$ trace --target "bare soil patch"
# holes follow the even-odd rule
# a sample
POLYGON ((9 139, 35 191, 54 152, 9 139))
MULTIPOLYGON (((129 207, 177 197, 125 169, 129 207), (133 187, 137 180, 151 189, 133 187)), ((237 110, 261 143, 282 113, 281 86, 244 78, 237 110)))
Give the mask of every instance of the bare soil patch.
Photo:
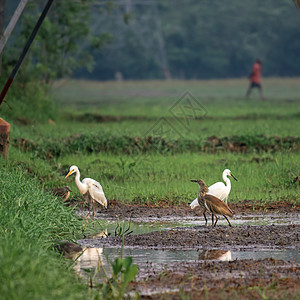
POLYGON ((239 260, 226 262, 216 261, 201 261, 171 264, 160 269, 152 269, 147 271, 143 271, 139 277, 139 281, 132 285, 132 289, 137 290, 143 295, 141 299, 288 299, 289 296, 292 299, 298 299, 300 290, 299 277, 300 279, 300 265, 275 260, 271 258, 262 260, 239 260))
MULTIPOLYGON (((166 249, 183 250, 211 248, 226 249, 261 249, 265 248, 269 249, 292 248, 300 249, 300 225, 284 225, 256 226, 242 225, 233 227, 225 226, 218 226, 215 228, 203 226, 199 226, 184 228, 177 228, 144 234, 125 236, 125 247, 135 247, 153 249, 166 249)), ((119 237, 111 237, 100 242, 105 245, 112 246, 120 246, 122 239, 119 237)))
MULTIPOLYGON (((107 210, 99 209, 98 216, 102 218, 113 217, 119 216, 120 219, 129 218, 148 218, 153 217, 157 218, 174 217, 202 216, 201 210, 197 209, 191 210, 190 206, 186 203, 182 202, 178 204, 172 203, 171 198, 154 203, 143 204, 133 203, 128 204, 115 200, 110 200, 107 210)), ((263 213, 289 213, 300 212, 300 203, 296 203, 292 201, 281 201, 263 204, 249 200, 245 200, 237 203, 229 203, 230 208, 234 211, 235 214, 246 214, 250 212, 263 213)))

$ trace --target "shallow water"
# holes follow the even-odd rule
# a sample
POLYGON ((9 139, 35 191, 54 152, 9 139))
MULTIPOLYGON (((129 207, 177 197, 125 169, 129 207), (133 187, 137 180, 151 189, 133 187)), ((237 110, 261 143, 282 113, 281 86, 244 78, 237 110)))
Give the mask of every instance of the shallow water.
MULTIPOLYGON (((257 260, 259 259, 272 258, 276 260, 284 260, 288 262, 300 263, 300 251, 295 249, 289 250, 272 250, 250 251, 241 251, 221 250, 213 249, 200 251, 190 250, 181 250, 177 251, 165 250, 137 249, 133 249, 125 248, 123 251, 123 257, 130 256, 133 258, 133 262, 139 265, 140 269, 152 267, 152 266, 157 264, 164 265, 169 263, 184 262, 188 262, 202 260, 210 260, 227 261, 249 259, 257 260)), ((107 270, 108 268, 107 258, 112 261, 116 258, 121 256, 121 249, 111 248, 87 248, 77 261, 75 268, 81 276, 86 276, 85 269, 90 269, 97 268, 100 262, 107 270)))
MULTIPOLYGON (((289 262, 300 263, 300 255, 299 250, 294 249, 274 250, 262 248, 261 250, 248 250, 244 251, 235 249, 220 249, 194 250, 160 250, 128 248, 123 249, 123 254, 120 248, 106 247, 94 248, 102 244, 101 240, 97 239, 110 235, 115 236, 116 229, 132 231, 132 234, 136 235, 164 230, 169 230, 175 227, 180 227, 203 226, 205 223, 202 217, 168 218, 167 217, 162 219, 148 218, 146 220, 134 219, 134 221, 117 221, 114 219, 99 220, 105 230, 87 240, 77 241, 87 248, 77 260, 75 268, 81 276, 87 277, 86 269, 91 269, 99 267, 99 263, 108 268, 107 258, 111 261, 120 256, 131 256, 134 263, 138 264, 140 268, 151 268, 151 265, 164 265, 169 263, 184 262, 203 260, 218 260, 225 261, 249 259, 258 260, 272 257, 276 260, 284 260, 289 262)), ((267 215, 257 214, 237 215, 231 222, 233 226, 246 225, 256 226, 263 225, 285 225, 290 224, 299 225, 300 221, 299 214, 269 214, 267 215)), ((226 225, 227 221, 221 218, 218 225, 226 225)))
MULTIPOLYGON (((140 219, 141 218, 134 218, 131 220, 116 221, 116 219, 107 219, 103 220, 98 219, 98 221, 108 234, 114 235, 116 229, 121 228, 124 230, 132 231, 132 234, 143 234, 163 230, 169 230, 175 227, 180 227, 203 226, 205 223, 203 216, 199 217, 186 217, 182 218, 174 217, 157 218, 153 217, 140 219)), ((300 219, 299 214, 290 214, 267 214, 269 215, 258 214, 236 215, 234 218, 230 219, 232 226, 247 225, 255 226, 268 225, 300 225, 300 219)), ((227 221, 222 217, 219 218, 218 225, 228 225, 227 221)), ((211 220, 208 218, 208 225, 211 225, 211 220)))

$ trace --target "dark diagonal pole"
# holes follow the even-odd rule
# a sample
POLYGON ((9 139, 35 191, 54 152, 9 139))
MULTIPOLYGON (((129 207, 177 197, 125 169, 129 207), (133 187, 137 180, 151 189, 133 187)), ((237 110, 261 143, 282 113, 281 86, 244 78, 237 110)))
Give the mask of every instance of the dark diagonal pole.
POLYGON ((25 46, 14 68, 11 73, 2 90, 0 96, 0 105, 1 105, 18 71, 22 63, 22 62, 26 55, 38 31, 48 12, 50 7, 52 4, 53 0, 48 0, 48 1, 42 12, 25 46))
POLYGON ((296 6, 300 13, 300 0, 294 0, 294 2, 296 6))

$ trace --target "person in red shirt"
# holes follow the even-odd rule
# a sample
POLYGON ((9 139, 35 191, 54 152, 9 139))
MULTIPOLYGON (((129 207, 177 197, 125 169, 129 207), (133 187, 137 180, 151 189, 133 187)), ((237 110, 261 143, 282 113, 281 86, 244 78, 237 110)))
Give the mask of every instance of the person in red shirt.
POLYGON ((262 66, 262 61, 259 59, 257 59, 252 68, 252 72, 249 77, 250 83, 249 87, 246 93, 246 97, 250 97, 249 96, 253 88, 258 88, 260 97, 263 101, 265 99, 262 92, 261 79, 261 75, 262 69, 261 64, 262 66))

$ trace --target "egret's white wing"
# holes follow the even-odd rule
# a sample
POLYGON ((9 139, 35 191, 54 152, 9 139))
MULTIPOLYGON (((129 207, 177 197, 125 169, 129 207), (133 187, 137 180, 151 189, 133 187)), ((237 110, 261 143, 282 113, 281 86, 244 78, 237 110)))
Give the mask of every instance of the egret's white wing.
POLYGON ((107 208, 107 200, 103 191, 103 190, 101 186, 101 190, 98 185, 94 185, 94 184, 90 187, 89 191, 92 198, 100 204, 107 208))
POLYGON ((89 193, 92 198, 93 199, 106 208, 107 208, 107 200, 105 196, 104 192, 100 183, 94 180, 89 178, 85 178, 82 182, 88 184, 89 188, 89 193))
POLYGON ((100 188, 101 190, 102 188, 102 187, 100 183, 93 179, 89 178, 84 178, 82 181, 82 183, 87 184, 85 185, 92 186, 90 185, 94 184, 100 188))
POLYGON ((217 182, 209 187, 208 190, 207 194, 212 195, 218 198, 223 201, 227 199, 230 191, 227 187, 226 187, 224 183, 220 182, 217 182))
POLYGON ((199 207, 198 198, 197 198, 193 200, 190 204, 191 209, 193 209, 197 207, 198 205, 199 207))

